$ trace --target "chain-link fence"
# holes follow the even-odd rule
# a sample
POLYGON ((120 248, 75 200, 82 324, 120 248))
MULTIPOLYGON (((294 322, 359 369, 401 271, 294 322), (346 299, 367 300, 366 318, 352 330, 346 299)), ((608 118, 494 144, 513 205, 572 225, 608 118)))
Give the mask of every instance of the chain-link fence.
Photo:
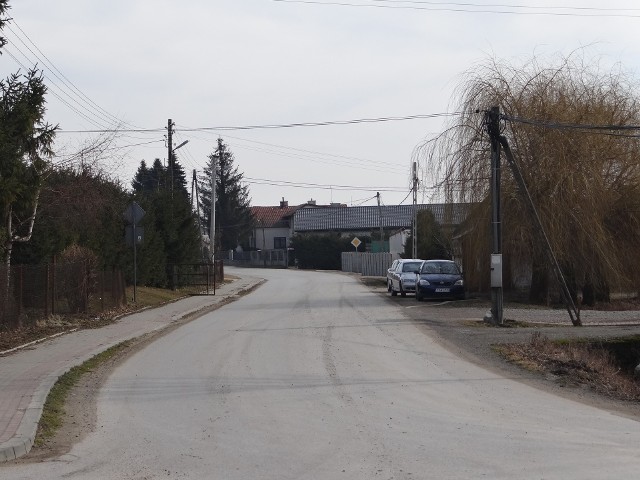
POLYGON ((99 271, 88 268, 85 263, 61 263, 50 265, 20 265, 0 268, 0 328, 9 329, 32 325, 38 320, 54 314, 93 314, 121 306, 126 303, 125 285, 122 273, 117 269, 99 271))

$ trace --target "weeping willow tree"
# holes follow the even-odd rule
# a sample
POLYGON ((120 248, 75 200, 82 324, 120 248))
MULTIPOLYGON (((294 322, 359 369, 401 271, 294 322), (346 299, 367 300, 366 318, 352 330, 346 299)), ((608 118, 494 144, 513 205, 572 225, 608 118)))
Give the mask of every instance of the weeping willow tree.
MULTIPOLYGON (((422 154, 448 201, 475 203, 468 218, 463 237, 468 279, 475 288, 488 288, 490 243, 490 147, 483 112, 497 105, 503 115, 502 134, 507 137, 557 258, 574 294, 582 293, 586 305, 597 299, 608 300, 611 289, 637 289, 640 284, 640 274, 637 267, 640 262, 640 131, 620 129, 640 125, 640 103, 637 86, 620 67, 605 71, 595 62, 586 60, 582 51, 563 58, 544 62, 536 58, 521 65, 502 63, 492 59, 468 72, 454 96, 457 111, 462 112, 443 133, 423 150, 422 154), (594 125, 612 127, 607 129, 587 128, 594 125)), ((502 185, 503 247, 506 282, 528 284, 530 301, 545 302, 554 292, 553 275, 512 175, 503 162, 502 185)))

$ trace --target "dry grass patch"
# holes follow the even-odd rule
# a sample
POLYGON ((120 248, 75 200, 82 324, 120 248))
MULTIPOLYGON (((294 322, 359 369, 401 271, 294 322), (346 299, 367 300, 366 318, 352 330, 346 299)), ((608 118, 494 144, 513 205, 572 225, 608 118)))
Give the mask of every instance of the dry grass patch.
MULTIPOLYGON (((500 354, 510 361, 530 370, 550 375, 561 385, 587 387, 598 393, 612 398, 629 401, 640 401, 640 382, 634 380, 632 373, 619 354, 628 351, 630 347, 620 348, 621 341, 589 343, 580 341, 564 342, 553 341, 536 331, 527 344, 506 344, 496 347, 500 354)), ((634 343, 639 343, 635 338, 634 343)))

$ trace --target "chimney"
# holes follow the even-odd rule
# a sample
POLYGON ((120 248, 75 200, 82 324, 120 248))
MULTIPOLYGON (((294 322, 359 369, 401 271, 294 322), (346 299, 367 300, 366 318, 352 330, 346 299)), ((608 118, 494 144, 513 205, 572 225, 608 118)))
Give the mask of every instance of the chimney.
POLYGON ((310 205, 315 206, 316 204, 316 200, 312 199, 311 199, 307 201, 307 205, 310 205))
POLYGON ((282 197, 282 199, 280 203, 280 208, 282 209, 288 207, 288 201, 285 201, 284 197, 282 197))

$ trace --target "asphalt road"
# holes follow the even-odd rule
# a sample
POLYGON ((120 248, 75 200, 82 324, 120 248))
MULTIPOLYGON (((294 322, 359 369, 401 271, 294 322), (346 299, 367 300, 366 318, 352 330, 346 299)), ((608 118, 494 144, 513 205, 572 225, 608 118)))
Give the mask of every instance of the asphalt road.
POLYGON ((138 352, 113 372, 98 398, 98 427, 66 456, 46 463, 9 466, 0 470, 1 478, 140 479, 170 478, 235 479, 600 479, 635 478, 640 468, 640 430, 638 422, 546 393, 511 379, 504 378, 461 359, 439 346, 392 302, 371 292, 353 277, 336 273, 254 270, 269 281, 249 295, 176 330, 138 352))

